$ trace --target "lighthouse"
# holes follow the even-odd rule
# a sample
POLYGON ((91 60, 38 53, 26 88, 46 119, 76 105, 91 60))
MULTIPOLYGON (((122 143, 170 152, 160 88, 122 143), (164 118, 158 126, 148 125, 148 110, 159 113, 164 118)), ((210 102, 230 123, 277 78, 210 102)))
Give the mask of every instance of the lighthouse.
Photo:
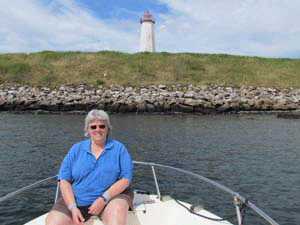
POLYGON ((155 22, 153 17, 149 10, 144 15, 144 17, 140 19, 141 27, 140 46, 140 52, 155 52, 155 48, 154 31, 154 24, 155 22))

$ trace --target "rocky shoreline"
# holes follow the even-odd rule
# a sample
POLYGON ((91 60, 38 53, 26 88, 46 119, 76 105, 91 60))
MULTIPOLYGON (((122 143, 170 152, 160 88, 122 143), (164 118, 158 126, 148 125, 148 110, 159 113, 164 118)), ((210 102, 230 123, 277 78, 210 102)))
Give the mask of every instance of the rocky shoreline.
POLYGON ((80 84, 76 85, 72 84, 64 85, 53 89, 46 87, 40 87, 42 88, 2 84, 0 86, 0 111, 27 112, 44 113, 67 112, 85 112, 91 109, 96 108, 105 110, 111 113, 183 113, 206 114, 235 113, 272 112, 293 112, 297 113, 300 108, 300 89, 251 88, 241 87, 226 87, 203 85, 157 85, 137 87, 132 87, 112 86, 108 87, 100 86, 95 87, 87 84, 80 84))

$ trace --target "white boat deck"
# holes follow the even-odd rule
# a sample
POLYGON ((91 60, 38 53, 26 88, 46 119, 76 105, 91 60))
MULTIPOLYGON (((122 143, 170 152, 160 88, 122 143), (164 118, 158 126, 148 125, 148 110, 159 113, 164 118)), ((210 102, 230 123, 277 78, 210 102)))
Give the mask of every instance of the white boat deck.
MULTIPOLYGON (((128 216, 127 225, 201 225, 233 225, 227 221, 215 221, 205 218, 201 217, 190 212, 185 208, 179 204, 173 199, 169 197, 165 197, 161 202, 155 195, 139 194, 135 193, 134 202, 134 210, 128 212, 128 216)), ((27 225, 44 225, 47 214, 43 215, 25 224, 27 225)), ((203 209, 199 209, 196 213, 211 218, 217 219, 221 219, 221 218, 203 209)), ((85 224, 88 225, 104 225, 99 218, 95 216, 88 220, 85 224)), ((191 205, 183 202, 179 202, 190 208, 191 205)))

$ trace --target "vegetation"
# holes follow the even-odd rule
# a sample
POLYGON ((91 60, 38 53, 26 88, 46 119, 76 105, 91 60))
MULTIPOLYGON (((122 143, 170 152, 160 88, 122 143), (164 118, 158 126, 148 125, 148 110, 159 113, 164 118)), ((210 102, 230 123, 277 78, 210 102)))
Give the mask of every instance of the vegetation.
POLYGON ((157 84, 214 84, 222 86, 252 86, 286 88, 300 88, 300 59, 281 59, 253 57, 246 57, 230 55, 218 54, 172 53, 145 53, 127 54, 118 52, 104 51, 92 53, 74 52, 58 52, 44 51, 44 52, 25 54, 0 54, 0 83, 6 82, 34 86, 56 86, 69 83, 84 83, 108 85, 114 84, 128 86, 135 86, 157 84))

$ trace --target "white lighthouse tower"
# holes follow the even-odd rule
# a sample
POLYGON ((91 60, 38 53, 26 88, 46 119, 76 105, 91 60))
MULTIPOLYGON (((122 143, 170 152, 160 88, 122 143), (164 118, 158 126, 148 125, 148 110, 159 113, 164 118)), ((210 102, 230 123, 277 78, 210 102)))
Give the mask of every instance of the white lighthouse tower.
POLYGON ((140 51, 143 52, 155 52, 155 48, 154 31, 154 24, 155 22, 153 17, 149 10, 144 15, 144 17, 140 19, 141 27, 140 46, 140 51))

